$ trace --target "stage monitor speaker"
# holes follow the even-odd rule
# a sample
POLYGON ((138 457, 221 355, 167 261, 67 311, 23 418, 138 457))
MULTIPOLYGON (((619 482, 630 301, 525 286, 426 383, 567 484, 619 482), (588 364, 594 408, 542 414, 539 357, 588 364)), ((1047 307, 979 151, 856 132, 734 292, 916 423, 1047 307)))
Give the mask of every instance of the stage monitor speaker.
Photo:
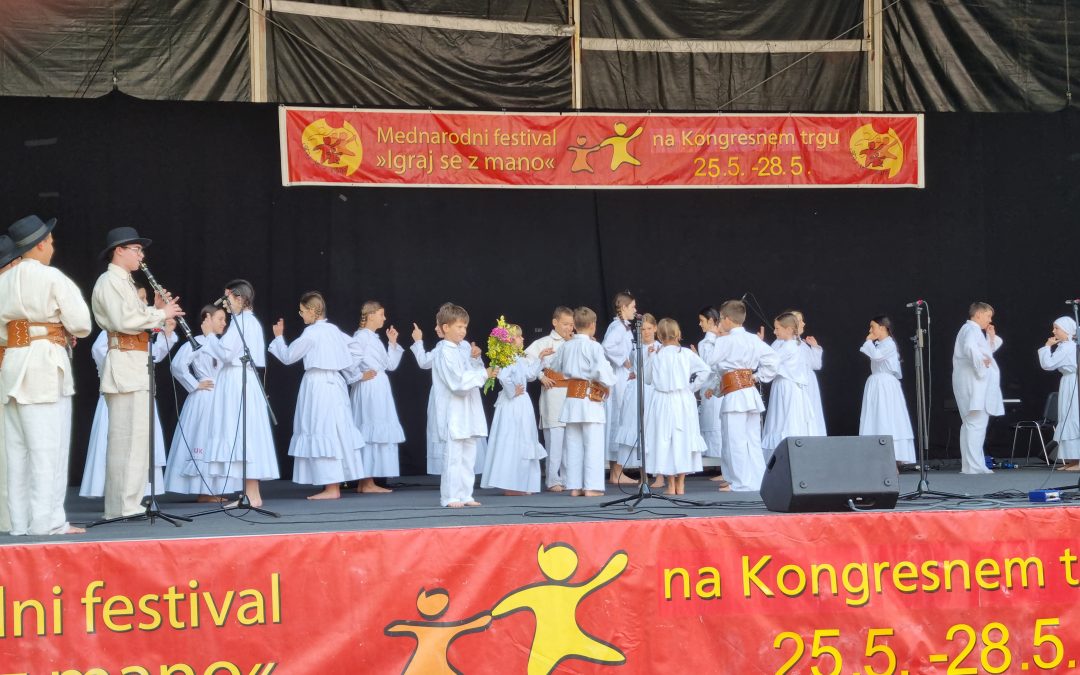
POLYGON ((898 475, 891 436, 862 436, 858 437, 789 437, 780 442, 767 464, 760 491, 764 503, 770 511, 789 512, 851 511, 850 500, 857 509, 893 509, 898 499, 898 475))

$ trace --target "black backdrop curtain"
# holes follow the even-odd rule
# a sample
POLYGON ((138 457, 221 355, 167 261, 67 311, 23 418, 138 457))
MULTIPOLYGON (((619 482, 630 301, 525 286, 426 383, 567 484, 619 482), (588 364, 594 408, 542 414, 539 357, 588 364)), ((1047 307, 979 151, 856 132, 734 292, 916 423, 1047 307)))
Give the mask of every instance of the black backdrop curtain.
MULTIPOLYGON (((93 101, 0 98, 1 224, 31 213, 58 218, 56 263, 88 293, 104 266, 95 258, 108 228, 131 224, 155 241, 146 260, 154 273, 194 313, 233 277, 248 277, 257 289, 256 312, 266 326, 284 316, 289 338, 302 330, 295 310, 300 293, 314 288, 327 294, 330 319, 351 333, 364 299, 382 300, 406 347, 414 320, 423 328, 430 349, 435 308, 450 299, 471 311, 470 338, 479 342, 500 313, 523 325, 529 338, 548 332, 550 311, 556 304, 589 305, 608 317, 607 299, 618 289, 633 289, 643 310, 678 319, 687 338, 697 340, 696 318, 699 307, 752 291, 770 316, 792 305, 806 311, 809 329, 825 347, 825 369, 820 373, 826 416, 832 434, 855 434, 867 364, 858 351, 870 317, 886 311, 896 319, 909 400, 912 396, 911 336, 915 319, 903 304, 920 296, 932 302, 933 453, 956 457, 957 416, 946 412, 952 343, 970 301, 981 298, 997 306, 1005 393, 1024 400, 1020 413, 1037 417, 1058 376, 1039 371, 1035 355, 1067 298, 1080 295, 1076 261, 1080 239, 1075 223, 1080 200, 1080 114, 929 115, 926 121, 927 188, 923 190, 848 189, 587 191, 328 188, 281 188, 276 107, 266 105, 146 102, 115 94, 93 101)), ((424 470, 424 412, 431 378, 408 354, 391 380, 408 440, 401 451, 405 473, 424 470)), ((86 340, 75 351, 77 386, 72 474, 79 479, 98 385, 86 340)), ((300 370, 270 360, 269 391, 281 422, 276 438, 284 476, 292 472, 286 453, 300 370)), ((167 369, 159 368, 159 402, 169 436, 176 420, 167 369)), ((990 436, 1000 444, 1012 438, 1005 423, 996 421, 990 436)))

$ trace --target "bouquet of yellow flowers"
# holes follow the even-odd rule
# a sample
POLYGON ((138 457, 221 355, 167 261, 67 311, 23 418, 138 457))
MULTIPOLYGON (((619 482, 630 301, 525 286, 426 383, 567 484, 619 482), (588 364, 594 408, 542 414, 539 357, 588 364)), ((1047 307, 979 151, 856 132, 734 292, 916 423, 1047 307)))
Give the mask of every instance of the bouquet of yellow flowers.
MULTIPOLYGON (((515 337, 512 333, 510 325, 506 321, 504 316, 500 316, 496 325, 488 335, 486 356, 490 367, 502 369, 511 365, 523 351, 515 343, 515 337)), ((496 379, 492 377, 486 381, 483 391, 486 395, 494 386, 496 379)))

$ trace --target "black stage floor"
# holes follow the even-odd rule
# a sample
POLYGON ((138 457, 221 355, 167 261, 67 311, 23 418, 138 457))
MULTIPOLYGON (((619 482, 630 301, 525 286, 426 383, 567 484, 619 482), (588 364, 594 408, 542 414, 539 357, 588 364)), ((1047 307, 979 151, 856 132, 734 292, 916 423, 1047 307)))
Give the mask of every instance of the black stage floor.
MULTIPOLYGON (((495 490, 476 490, 475 496, 483 505, 479 507, 456 509, 439 508, 439 478, 429 476, 403 477, 389 481, 393 494, 358 494, 349 490, 335 501, 308 501, 304 497, 318 490, 281 480, 262 484, 264 507, 281 515, 277 518, 239 511, 222 512, 211 506, 190 502, 170 493, 159 500, 165 513, 184 515, 212 511, 178 527, 161 520, 112 523, 91 528, 86 534, 54 537, 16 537, 0 534, 0 545, 100 541, 190 538, 516 524, 686 517, 753 516, 771 514, 755 493, 722 493, 704 476, 689 477, 684 498, 695 505, 676 505, 657 499, 648 499, 631 513, 623 506, 601 507, 602 503, 624 496, 618 486, 609 486, 604 498, 570 497, 568 493, 545 492, 525 497, 508 497, 495 490)), ((969 495, 967 499, 922 498, 898 503, 896 511, 957 510, 1037 506, 1053 509, 1072 504, 1080 505, 1080 495, 1075 491, 1062 493, 1062 502, 1036 505, 1028 502, 1027 491, 1076 484, 1080 473, 1053 471, 1044 465, 1013 469, 998 469, 993 475, 961 476, 954 465, 927 473, 931 490, 969 495)), ((73 488, 67 502, 68 519, 83 525, 101 517, 102 501, 77 497, 77 488, 73 488)), ((920 474, 906 471, 900 475, 901 494, 916 489, 920 474)), ((623 486, 629 495, 635 486, 623 486)))

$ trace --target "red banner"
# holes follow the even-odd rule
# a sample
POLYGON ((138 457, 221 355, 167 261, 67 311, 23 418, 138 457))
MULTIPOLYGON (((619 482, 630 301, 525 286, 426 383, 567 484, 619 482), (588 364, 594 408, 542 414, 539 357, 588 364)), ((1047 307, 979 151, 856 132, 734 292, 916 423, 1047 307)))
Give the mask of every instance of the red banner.
POLYGON ((0 547, 0 673, 36 675, 210 675, 450 673, 506 675, 516 673, 825 673, 842 674, 1075 672, 1080 656, 1080 569, 1076 547, 1080 511, 1072 507, 999 511, 767 516, 484 527, 207 539, 0 547))
POLYGON ((594 188, 877 187, 923 187, 922 115, 667 115, 450 113, 281 107, 279 111, 283 185, 339 185, 594 188))

